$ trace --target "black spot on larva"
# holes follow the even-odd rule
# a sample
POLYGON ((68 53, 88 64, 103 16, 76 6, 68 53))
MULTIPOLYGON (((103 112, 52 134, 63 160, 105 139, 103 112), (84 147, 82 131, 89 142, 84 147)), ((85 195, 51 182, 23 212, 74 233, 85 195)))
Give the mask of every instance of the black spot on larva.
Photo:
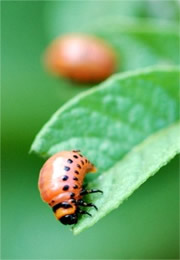
POLYGON ((74 185, 73 188, 76 189, 79 187, 76 185, 74 185))
POLYGON ((62 178, 63 181, 66 181, 69 177, 66 175, 65 174, 62 178))
POLYGON ((71 164, 72 162, 73 164, 73 160, 69 159, 66 161, 71 164))
POLYGON ((76 169, 75 172, 76 174, 80 174, 79 173, 76 169))
POLYGON ((80 152, 80 150, 73 150, 73 152, 76 152, 74 153, 79 152, 80 152))
POLYGON ((69 189, 69 185, 65 185, 63 188, 64 192, 65 191, 69 189))
POLYGON ((73 180, 78 181, 78 178, 77 177, 73 177, 73 180))
POLYGON ((78 159, 78 156, 77 155, 73 155, 74 158, 78 159))
POLYGON ((81 154, 78 155, 81 157, 83 157, 83 155, 81 154))
POLYGON ((86 164, 88 162, 86 158, 85 160, 86 164))
POLYGON ((82 165, 84 165, 84 161, 82 159, 81 161, 82 165))
POLYGON ((72 192, 70 195, 70 198, 73 198, 75 195, 76 194, 72 192))
POLYGON ((80 170, 81 168, 81 167, 78 163, 77 166, 80 170))
POLYGON ((70 167, 66 166, 64 168, 65 171, 69 171, 70 169, 70 167))

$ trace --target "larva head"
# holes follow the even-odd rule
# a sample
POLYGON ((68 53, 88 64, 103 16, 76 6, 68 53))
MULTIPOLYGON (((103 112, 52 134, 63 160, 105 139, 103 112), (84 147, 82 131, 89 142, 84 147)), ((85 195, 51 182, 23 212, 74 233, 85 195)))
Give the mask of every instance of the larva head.
POLYGON ((60 222, 65 225, 69 225, 76 224, 78 220, 78 216, 77 213, 72 214, 66 215, 60 219, 60 222))
POLYGON ((77 209, 76 205, 71 202, 67 201, 69 202, 64 202, 56 204, 52 209, 53 209, 55 216, 61 223, 69 225, 74 224, 76 224, 78 219, 77 210, 77 209))

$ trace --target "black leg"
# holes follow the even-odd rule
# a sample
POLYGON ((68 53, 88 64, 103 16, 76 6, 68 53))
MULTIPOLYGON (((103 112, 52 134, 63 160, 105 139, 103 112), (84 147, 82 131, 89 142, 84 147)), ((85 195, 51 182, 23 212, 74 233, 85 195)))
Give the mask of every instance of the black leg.
POLYGON ((84 214, 88 215, 92 217, 93 216, 89 213, 85 211, 81 210, 79 210, 79 213, 83 215, 84 214))
POLYGON ((94 207, 97 211, 98 209, 95 205, 91 203, 87 203, 82 200, 78 200, 80 201, 77 201, 77 205, 87 207, 94 207))
POLYGON ((97 192, 102 193, 104 192, 100 190, 90 189, 92 190, 85 190, 83 189, 80 193, 80 195, 85 195, 93 193, 99 193, 97 192))

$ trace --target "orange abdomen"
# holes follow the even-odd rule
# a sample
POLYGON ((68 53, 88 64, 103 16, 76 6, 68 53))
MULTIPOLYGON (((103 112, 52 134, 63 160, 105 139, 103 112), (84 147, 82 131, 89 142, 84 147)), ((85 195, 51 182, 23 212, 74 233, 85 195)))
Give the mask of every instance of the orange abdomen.
POLYGON ((80 194, 82 187, 83 182, 85 175, 89 172, 95 172, 96 170, 94 166, 83 156, 79 152, 75 151, 65 151, 57 153, 47 160, 40 172, 39 180, 38 184, 40 192, 42 199, 52 207, 58 203, 68 201, 73 198, 77 200, 81 198, 80 194))

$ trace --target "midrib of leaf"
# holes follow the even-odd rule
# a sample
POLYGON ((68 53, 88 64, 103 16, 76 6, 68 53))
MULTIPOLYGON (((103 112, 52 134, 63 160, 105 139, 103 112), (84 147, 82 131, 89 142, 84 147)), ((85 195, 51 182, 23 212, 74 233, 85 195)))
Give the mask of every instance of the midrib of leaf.
POLYGON ((74 226, 73 230, 74 234, 78 234, 85 229, 86 229, 93 225, 100 219, 111 211, 116 208, 126 199, 142 184, 150 177, 154 175, 160 168, 168 163, 176 154, 180 153, 180 124, 179 122, 154 134, 149 137, 143 142, 135 147, 119 162, 115 166, 104 173, 95 180, 90 183, 89 187, 100 189, 104 192, 102 197, 93 195, 91 195, 94 203, 98 206, 99 209, 97 213, 92 210, 89 211, 94 215, 90 218, 86 217, 82 217, 78 224, 74 226))

